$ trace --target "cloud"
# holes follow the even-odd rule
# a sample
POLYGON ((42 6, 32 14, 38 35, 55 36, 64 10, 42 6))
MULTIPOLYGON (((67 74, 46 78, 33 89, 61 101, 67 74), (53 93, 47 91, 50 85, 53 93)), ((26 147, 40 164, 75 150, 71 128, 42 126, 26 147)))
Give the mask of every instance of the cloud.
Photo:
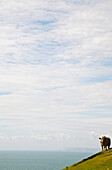
POLYGON ((112 71, 111 64, 111 59, 112 50, 111 46, 112 42, 111 38, 111 11, 112 1, 91 1, 87 0, 81 1, 74 0, 76 1, 59 0, 55 1, 45 0, 39 1, 35 0, 29 1, 20 1, 12 0, 9 2, 1 0, 0 13, 1 17, 0 22, 0 35, 1 39, 0 44, 1 47, 0 52, 1 59, 0 60, 0 108, 1 129, 11 138, 15 140, 25 138, 25 140, 35 139, 50 140, 54 149, 53 141, 66 140, 65 145, 73 145, 74 141, 74 136, 77 136, 77 144, 81 145, 81 138, 84 139, 83 131, 85 131, 88 141, 91 140, 91 133, 98 134, 107 133, 109 128, 111 133, 111 126, 110 122, 111 118, 112 92, 111 88, 112 86, 111 75, 112 71), (67 141, 71 138, 71 142, 67 141))

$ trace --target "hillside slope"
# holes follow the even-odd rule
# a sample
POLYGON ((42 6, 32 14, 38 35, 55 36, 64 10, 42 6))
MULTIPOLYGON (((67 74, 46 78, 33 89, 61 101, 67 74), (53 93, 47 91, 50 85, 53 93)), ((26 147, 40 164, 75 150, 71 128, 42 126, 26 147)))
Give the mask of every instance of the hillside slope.
POLYGON ((62 170, 112 170, 112 147, 111 149, 107 151, 99 152, 98 153, 87 158, 81 161, 76 163, 71 166, 67 167, 64 169, 62 170))

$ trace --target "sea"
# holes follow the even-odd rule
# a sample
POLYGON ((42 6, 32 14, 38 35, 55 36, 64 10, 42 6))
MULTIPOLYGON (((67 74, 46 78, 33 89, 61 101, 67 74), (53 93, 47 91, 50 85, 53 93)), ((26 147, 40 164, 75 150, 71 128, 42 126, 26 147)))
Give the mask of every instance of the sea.
POLYGON ((94 153, 86 152, 76 152, 54 151, 0 151, 0 170, 60 170, 77 162, 92 155, 94 153))

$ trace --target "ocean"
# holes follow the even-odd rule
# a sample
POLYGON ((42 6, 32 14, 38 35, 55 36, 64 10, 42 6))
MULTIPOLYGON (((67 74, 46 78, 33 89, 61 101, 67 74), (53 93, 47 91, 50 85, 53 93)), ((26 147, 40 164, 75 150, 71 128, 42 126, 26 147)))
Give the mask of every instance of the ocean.
POLYGON ((49 151, 0 151, 0 170, 61 170, 61 169, 71 165, 76 162, 81 160, 93 154, 94 153, 82 152, 67 152, 49 151))

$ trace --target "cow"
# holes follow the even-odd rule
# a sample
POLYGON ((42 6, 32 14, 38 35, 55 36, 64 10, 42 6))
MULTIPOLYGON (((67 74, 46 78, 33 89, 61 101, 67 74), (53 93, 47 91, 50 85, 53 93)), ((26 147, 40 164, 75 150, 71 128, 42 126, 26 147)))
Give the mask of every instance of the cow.
POLYGON ((111 143, 111 139, 109 137, 103 136, 104 137, 100 138, 99 137, 102 149, 103 152, 103 149, 107 150, 107 145, 109 150, 111 143))

